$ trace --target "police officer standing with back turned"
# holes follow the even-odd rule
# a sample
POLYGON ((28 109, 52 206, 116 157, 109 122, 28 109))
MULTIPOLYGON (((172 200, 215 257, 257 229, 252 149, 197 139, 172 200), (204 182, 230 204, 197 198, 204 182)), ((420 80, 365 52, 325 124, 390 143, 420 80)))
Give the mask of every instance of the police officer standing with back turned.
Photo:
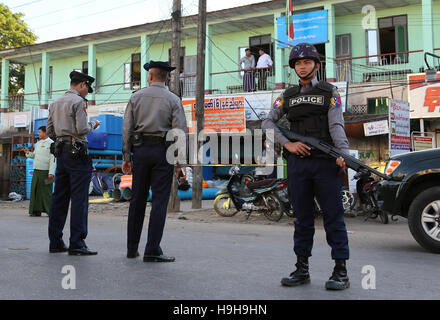
POLYGON ((57 158, 55 189, 51 203, 51 213, 49 219, 49 237, 50 241, 49 252, 55 253, 68 251, 69 255, 94 255, 98 253, 88 249, 85 240, 87 236, 88 204, 88 194, 92 170, 92 164, 88 152, 86 134, 98 128, 101 123, 97 120, 88 123, 87 112, 87 104, 86 95, 93 92, 92 85, 95 79, 81 72, 74 71, 70 73, 71 87, 65 94, 54 101, 49 108, 49 115, 47 123, 47 133, 55 142, 51 147, 51 151, 57 158), (69 203, 71 204, 70 236, 70 244, 68 250, 63 241, 63 230, 68 213, 69 203))
POLYGON ((178 97, 167 89, 165 85, 169 73, 176 68, 170 66, 168 62, 159 62, 151 61, 143 66, 148 72, 148 79, 149 87, 141 89, 133 94, 127 106, 124 117, 123 132, 123 173, 128 174, 133 173, 133 182, 132 186, 133 196, 130 203, 127 232, 127 258, 135 258, 139 256, 138 248, 143 225, 147 201, 150 187, 152 191, 152 208, 150 214, 148 230, 148 238, 143 258, 143 262, 171 262, 176 261, 174 257, 165 256, 160 246, 164 228, 167 208, 173 175, 173 165, 166 160, 166 135, 169 130, 177 128, 187 133, 186 119, 181 101, 178 97))
POLYGON ((314 196, 322 206, 324 226, 328 243, 332 249, 331 255, 335 265, 332 275, 325 285, 326 289, 333 290, 341 290, 349 287, 349 281, 346 268, 346 261, 349 257, 348 237, 344 220, 344 213, 341 196, 341 177, 337 174, 347 167, 343 158, 334 159, 300 142, 292 142, 282 135, 275 124, 285 113, 290 123, 290 130, 299 134, 317 138, 341 149, 348 155, 348 141, 345 134, 342 104, 336 87, 324 81, 316 80, 316 74, 320 67, 320 60, 318 52, 314 46, 306 43, 302 43, 294 47, 291 52, 289 62, 290 67, 294 68, 300 79, 299 84, 288 89, 275 101, 274 106, 266 120, 262 122, 262 129, 273 129, 275 134, 275 140, 283 146, 288 155, 288 173, 290 197, 296 217, 294 237, 294 251, 297 257, 296 269, 290 276, 281 280, 282 285, 289 286, 296 286, 310 282, 308 258, 311 256, 314 232, 314 196))

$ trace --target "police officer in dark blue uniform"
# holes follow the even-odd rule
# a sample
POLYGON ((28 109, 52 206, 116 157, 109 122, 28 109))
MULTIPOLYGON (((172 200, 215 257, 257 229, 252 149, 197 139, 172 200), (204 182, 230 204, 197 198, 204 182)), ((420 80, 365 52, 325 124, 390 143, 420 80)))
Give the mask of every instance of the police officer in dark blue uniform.
POLYGON ((165 223, 167 207, 170 194, 173 172, 173 165, 167 161, 166 154, 167 147, 165 138, 168 131, 172 129, 181 129, 186 135, 187 131, 186 120, 181 100, 166 88, 165 83, 168 79, 168 73, 175 69, 166 62, 158 62, 152 61, 144 66, 148 72, 148 79, 149 87, 138 90, 132 96, 127 106, 124 117, 123 134, 123 173, 128 174, 133 173, 133 182, 132 187, 133 195, 129 209, 127 237, 127 258, 135 258, 139 256, 138 248, 143 225, 147 201, 150 187, 152 191, 152 208, 150 214, 148 230, 148 239, 143 258, 143 262, 173 262, 176 258, 163 255, 160 245, 165 223))
POLYGON ((51 203, 51 214, 49 218, 49 236, 50 242, 49 251, 53 253, 69 251, 69 255, 96 255, 97 252, 89 250, 85 242, 88 231, 87 221, 88 217, 88 197, 92 168, 91 160, 88 154, 86 134, 98 128, 100 124, 98 120, 88 121, 86 95, 93 92, 92 85, 95 79, 81 72, 74 71, 70 73, 71 87, 64 95, 54 101, 49 108, 49 115, 47 123, 47 133, 56 142, 51 146, 52 151, 57 158, 55 189, 51 203), (62 238, 70 202, 71 206, 70 235, 70 244, 68 250, 62 238))
POLYGON ((342 106, 341 100, 336 87, 326 82, 316 80, 316 74, 320 67, 320 59, 316 48, 310 44, 304 43, 296 46, 291 52, 289 61, 290 67, 294 68, 300 79, 299 84, 288 89, 275 101, 274 106, 266 120, 262 122, 262 129, 273 129, 275 134, 275 140, 281 144, 288 156, 288 175, 291 200, 296 216, 294 238, 294 251, 297 257, 296 269, 290 276, 281 280, 282 284, 286 286, 296 286, 310 282, 308 258, 311 256, 314 232, 314 196, 318 199, 323 211, 324 226, 328 244, 332 247, 331 255, 335 265, 332 275, 325 285, 326 289, 335 290, 345 289, 349 287, 349 281, 346 268, 346 261, 349 257, 348 237, 344 220, 344 212, 341 197, 341 182, 340 171, 347 169, 343 158, 334 159, 300 142, 292 142, 283 136, 275 124, 283 115, 287 115, 291 130, 302 135, 315 137, 339 148, 348 154, 348 141, 345 134, 342 106))

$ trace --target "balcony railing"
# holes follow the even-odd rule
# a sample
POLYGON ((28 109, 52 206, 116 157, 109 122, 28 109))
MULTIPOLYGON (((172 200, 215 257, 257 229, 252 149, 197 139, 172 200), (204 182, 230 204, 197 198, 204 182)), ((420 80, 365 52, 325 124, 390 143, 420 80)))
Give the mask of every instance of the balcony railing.
POLYGON ((210 73, 213 77, 214 88, 211 89, 212 93, 219 93, 230 94, 246 92, 251 92, 272 90, 276 90, 275 77, 275 70, 272 66, 268 68, 262 68, 244 69, 229 71, 210 73), (222 83, 222 86, 217 84, 222 83))
POLYGON ((9 95, 8 98, 8 112, 20 112, 24 111, 24 94, 17 94, 15 95, 9 95))
POLYGON ((421 72, 424 65, 423 50, 417 50, 413 51, 409 51, 383 54, 367 56, 346 58, 335 58, 337 80, 351 83, 374 82, 406 79, 408 74, 417 72, 421 72))

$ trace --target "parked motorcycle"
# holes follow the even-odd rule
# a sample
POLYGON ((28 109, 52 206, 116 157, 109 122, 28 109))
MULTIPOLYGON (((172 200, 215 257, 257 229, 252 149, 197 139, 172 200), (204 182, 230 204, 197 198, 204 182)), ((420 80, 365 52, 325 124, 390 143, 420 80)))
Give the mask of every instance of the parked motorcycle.
MULTIPOLYGON (((295 217, 293 209, 290 200, 288 188, 288 179, 279 179, 279 184, 273 191, 278 197, 281 202, 284 214, 285 214, 289 217, 293 218, 295 217)), ((354 208, 356 200, 354 196, 347 187, 342 187, 341 195, 344 211, 345 212, 354 208)), ((248 182, 258 180, 258 175, 256 176, 253 172, 243 176, 243 182, 247 184, 248 182)), ((316 216, 322 215, 322 209, 318 201, 315 196, 314 201, 314 210, 316 216)))
POLYGON ((377 186, 379 181, 373 179, 368 171, 360 171, 354 175, 354 179, 357 180, 356 185, 356 190, 361 204, 364 209, 366 216, 365 221, 369 219, 376 219, 378 216, 383 224, 388 224, 389 221, 387 213, 379 209, 377 197, 377 186))
MULTIPOLYGON (((284 179, 284 189, 277 191, 279 196, 282 201, 284 212, 286 215, 293 218, 295 215, 289 199, 288 189, 287 184, 287 179, 284 179)), ((355 202, 355 198, 351 192, 349 191, 347 187, 342 187, 341 195, 344 211, 345 212, 354 208, 355 202)), ((316 197, 314 199, 314 212, 316 217, 322 215, 322 208, 318 201, 316 197)))
POLYGON ((221 216, 228 217, 232 217, 240 211, 246 211, 248 220, 252 212, 258 211, 263 213, 266 218, 271 221, 279 221, 283 215, 282 201, 274 190, 284 187, 278 179, 266 179, 254 181, 250 175, 241 174, 239 165, 230 169, 231 176, 225 189, 219 191, 214 202, 214 210, 221 216))

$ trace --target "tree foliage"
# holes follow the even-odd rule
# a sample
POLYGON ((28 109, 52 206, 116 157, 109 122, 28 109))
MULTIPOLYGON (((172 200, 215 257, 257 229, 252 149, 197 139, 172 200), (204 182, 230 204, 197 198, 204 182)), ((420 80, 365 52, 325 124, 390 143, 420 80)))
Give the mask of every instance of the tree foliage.
MULTIPOLYGON (((33 33, 22 19, 25 15, 21 13, 12 13, 8 6, 0 3, 0 50, 4 50, 12 48, 20 47, 34 44, 38 37, 33 33)), ((15 94, 24 88, 24 65, 11 64, 10 75, 9 94, 15 94)))

